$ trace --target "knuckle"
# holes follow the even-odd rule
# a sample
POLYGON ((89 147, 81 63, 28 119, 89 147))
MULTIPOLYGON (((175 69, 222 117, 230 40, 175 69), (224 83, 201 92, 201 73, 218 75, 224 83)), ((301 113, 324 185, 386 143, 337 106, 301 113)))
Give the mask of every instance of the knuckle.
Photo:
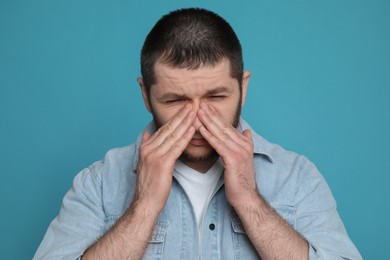
POLYGON ((147 148, 145 146, 141 145, 139 153, 142 158, 146 158, 149 153, 147 148))
POLYGON ((160 132, 164 133, 172 131, 172 127, 173 128, 170 122, 169 121, 166 125, 162 126, 159 130, 160 132))
POLYGON ((222 136, 227 137, 228 135, 229 128, 228 130, 225 126, 221 131, 222 136))
POLYGON ((180 145, 178 144, 174 144, 168 152, 169 155, 175 155, 180 149, 180 145))
POLYGON ((154 164, 160 156, 157 154, 156 154, 155 150, 153 151, 149 151, 151 150, 143 147, 141 147, 140 150, 139 155, 141 160, 148 164, 154 164))
POLYGON ((180 139, 179 141, 173 144, 170 150, 171 151, 175 153, 178 151, 184 150, 185 146, 184 143, 184 139, 180 139))
POLYGON ((229 132, 230 132, 232 127, 230 125, 226 124, 224 125, 223 126, 220 131, 222 136, 226 136, 227 137, 229 136, 229 132))
POLYGON ((167 130, 166 131, 166 126, 164 126, 160 127, 156 132, 155 135, 158 137, 164 134, 167 130))
POLYGON ((175 140, 176 138, 176 134, 172 132, 172 133, 169 134, 167 138, 169 140, 175 140))

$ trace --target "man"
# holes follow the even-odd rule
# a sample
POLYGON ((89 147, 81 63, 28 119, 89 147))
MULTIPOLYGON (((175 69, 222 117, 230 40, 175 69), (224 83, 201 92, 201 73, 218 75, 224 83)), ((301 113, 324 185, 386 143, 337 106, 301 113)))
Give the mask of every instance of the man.
POLYGON ((250 75, 250 71, 243 72, 242 50, 238 39, 228 23, 216 14, 203 9, 182 9, 170 13, 160 19, 146 38, 141 54, 141 65, 142 77, 138 79, 145 105, 154 118, 134 145, 109 151, 104 160, 95 163, 77 175, 72 188, 65 196, 60 214, 51 224, 43 241, 36 254, 34 259, 140 259, 362 259, 350 240, 338 215, 335 202, 325 181, 312 163, 302 156, 289 152, 257 135, 240 116, 241 109, 245 102, 250 75))

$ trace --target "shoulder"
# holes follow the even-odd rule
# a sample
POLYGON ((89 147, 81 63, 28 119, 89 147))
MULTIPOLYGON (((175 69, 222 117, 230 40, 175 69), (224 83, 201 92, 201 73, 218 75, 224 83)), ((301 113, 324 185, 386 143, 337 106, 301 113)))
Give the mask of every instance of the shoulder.
POLYGON ((305 156, 296 152, 288 150, 278 144, 270 142, 261 136, 253 132, 255 151, 257 151, 254 156, 255 164, 260 166, 265 172, 270 174, 274 177, 281 178, 289 178, 293 177, 297 179, 299 178, 303 170, 309 165, 313 165, 313 163, 305 156))
POLYGON ((133 168, 133 163, 134 159, 137 155, 137 147, 136 143, 134 143, 124 147, 110 149, 105 155, 103 160, 94 163, 89 167, 89 171, 97 186, 96 190, 102 206, 104 209, 106 216, 120 216, 128 206, 131 201, 135 191, 136 175, 133 168))
POLYGON ((115 175, 128 174, 133 172, 134 167, 133 163, 137 160, 138 156, 137 148, 137 144, 135 143, 122 147, 110 149, 104 156, 103 160, 96 162, 90 166, 97 173, 103 178, 107 175, 111 176, 115 175))
POLYGON ((241 118, 239 127, 243 131, 247 129, 251 130, 252 134, 252 138, 254 147, 254 154, 255 160, 259 160, 263 161, 264 160, 270 164, 276 167, 282 166, 285 167, 288 165, 293 166, 297 166, 295 165, 305 163, 309 160, 304 156, 295 152, 287 150, 279 144, 273 143, 269 141, 256 132, 247 122, 242 119, 241 118))
POLYGON ((304 155, 286 149, 280 145, 269 141, 257 133, 244 121, 242 121, 243 130, 250 129, 252 132, 254 148, 254 161, 257 180, 263 191, 271 196, 276 191, 282 190, 291 192, 290 195, 294 194, 301 185, 302 179, 307 180, 324 180, 314 164, 304 155))
POLYGON ((309 161, 307 157, 294 151, 288 150, 279 144, 273 143, 267 140, 261 136, 254 132, 255 146, 258 146, 257 150, 268 156, 270 161, 277 166, 285 165, 283 166, 289 165, 297 167, 301 166, 309 161))
POLYGON ((132 168, 132 163, 134 159, 134 157, 137 153, 137 147, 136 143, 132 143, 132 144, 122 147, 116 148, 111 149, 106 153, 102 162, 107 166, 114 167, 116 166, 132 168))

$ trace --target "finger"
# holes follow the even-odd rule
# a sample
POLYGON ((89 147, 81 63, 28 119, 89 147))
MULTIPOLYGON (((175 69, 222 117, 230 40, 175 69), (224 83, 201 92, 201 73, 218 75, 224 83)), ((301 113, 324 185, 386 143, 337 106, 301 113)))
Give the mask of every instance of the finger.
POLYGON ((144 131, 142 137, 142 143, 141 141, 142 144, 146 142, 151 136, 151 135, 148 131, 144 131))
MULTIPOLYGON (((164 125, 159 128, 154 134, 150 140, 149 138, 149 144, 153 143, 155 146, 159 146, 165 139, 165 138, 173 132, 178 126, 183 125, 184 120, 191 119, 191 118, 190 114, 192 110, 191 108, 192 108, 191 104, 187 104, 184 108, 179 111, 164 125)), ((184 125, 188 126, 188 123, 184 125)))
MULTIPOLYGON (((149 152, 153 151, 154 153, 162 155, 168 152, 177 142, 181 140, 186 133, 193 124, 195 120, 195 113, 191 110, 186 116, 182 122, 174 129, 169 132, 165 130, 165 134, 162 133, 153 139, 148 145, 147 149, 149 152)), ((188 143, 190 139, 186 142, 188 143)), ((184 150, 186 146, 182 149, 184 150)))
POLYGON ((169 147, 171 148, 167 150, 166 153, 168 156, 168 157, 176 160, 183 152, 194 135, 195 133, 195 127, 191 125, 181 138, 174 143, 169 147))
POLYGON ((252 134, 250 130, 248 129, 246 129, 243 133, 244 136, 251 140, 252 140, 252 134))
POLYGON ((176 146, 176 143, 180 143, 184 142, 185 146, 183 147, 181 153, 185 149, 191 139, 186 140, 188 139, 184 138, 184 136, 188 132, 190 128, 194 128, 193 124, 195 120, 195 114, 192 110, 186 119, 173 131, 167 136, 165 138, 162 143, 161 143, 157 149, 163 153, 165 153, 173 147, 176 146))
POLYGON ((210 105, 203 103, 199 112, 199 118, 200 120, 210 133, 221 139, 222 141, 226 141, 230 138, 236 142, 244 141, 241 134, 236 130, 230 122, 226 121, 220 113, 214 108, 210 105))
POLYGON ((253 151, 253 147, 254 147, 253 143, 253 139, 251 130, 249 129, 247 129, 243 131, 242 135, 245 139, 247 143, 247 147, 246 145, 245 148, 250 149, 252 151, 253 151))
MULTIPOLYGON (((253 146, 252 142, 248 143, 243 142, 237 143, 230 138, 224 141, 210 133, 204 126, 200 126, 200 131, 202 135, 221 157, 225 165, 229 164, 232 165, 237 166, 243 163, 248 156, 253 156, 253 146)), ((246 136, 252 135, 249 130, 245 132, 246 136)))
POLYGON ((202 126, 199 129, 200 133, 222 158, 224 158, 229 152, 232 148, 233 146, 235 147, 238 145, 235 143, 233 143, 229 137, 230 140, 223 140, 217 137, 210 132, 206 127, 202 126))
POLYGON ((162 126, 160 126, 158 130, 154 133, 153 138, 150 142, 154 142, 154 139, 161 138, 163 138, 176 128, 177 126, 181 124, 182 121, 186 118, 187 114, 191 111, 191 107, 193 107, 189 104, 186 104, 183 109, 181 109, 174 115, 172 117, 167 123, 162 126))
POLYGON ((207 129, 212 131, 212 129, 221 129, 227 127, 228 125, 216 109, 212 109, 212 107, 206 103, 202 102, 200 105, 200 109, 198 111, 199 115, 199 119, 204 123, 207 129))

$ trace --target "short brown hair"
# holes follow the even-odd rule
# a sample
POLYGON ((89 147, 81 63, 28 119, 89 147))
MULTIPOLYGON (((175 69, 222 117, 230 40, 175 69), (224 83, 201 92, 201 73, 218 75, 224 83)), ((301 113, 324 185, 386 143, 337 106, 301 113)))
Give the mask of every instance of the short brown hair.
POLYGON ((155 84, 154 66, 157 61, 177 67, 181 68, 196 69, 203 65, 214 65, 225 59, 229 60, 230 64, 231 76, 237 79, 240 87, 243 75, 243 62, 241 45, 237 36, 230 25, 223 18, 211 11, 199 8, 189 8, 185 9, 180 9, 169 13, 161 18, 152 29, 146 38, 141 51, 141 73, 146 87, 149 94, 151 85, 155 84))

